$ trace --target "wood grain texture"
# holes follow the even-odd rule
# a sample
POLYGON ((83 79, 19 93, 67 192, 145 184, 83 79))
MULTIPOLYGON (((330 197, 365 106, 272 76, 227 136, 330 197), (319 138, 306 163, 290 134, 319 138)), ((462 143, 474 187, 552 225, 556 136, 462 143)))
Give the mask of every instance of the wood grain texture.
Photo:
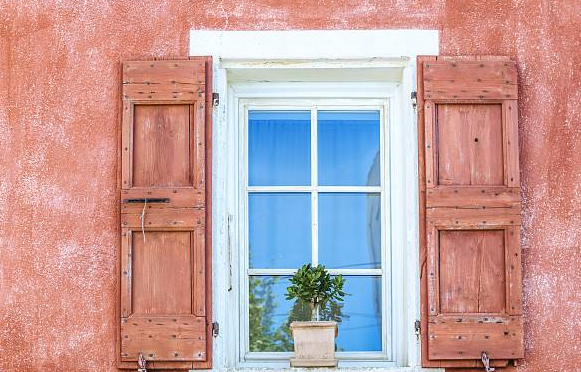
POLYGON ((450 60, 438 60, 425 63, 423 80, 425 99, 483 99, 517 99, 517 84, 516 67, 513 61, 472 61, 450 60))
POLYGON ((439 300, 441 313, 475 313, 500 312, 504 311, 506 299, 505 290, 505 263, 504 230, 476 230, 446 231, 439 231, 440 238, 439 243, 439 300))
MULTIPOLYGON (((191 209, 161 209, 159 210, 152 210, 148 209, 144 217, 144 227, 148 230, 152 229, 161 230, 183 229, 186 228, 193 229, 204 224, 205 214, 203 210, 191 209)), ((141 213, 121 213, 121 226, 125 228, 141 229, 142 224, 141 213)))
POLYGON ((133 146, 133 187, 171 187, 190 186, 190 105, 136 105, 134 111, 133 146))
POLYGON ((188 61, 185 60, 181 61, 137 61, 125 62, 123 65, 123 98, 138 101, 169 101, 190 102, 203 100, 202 96, 206 89, 205 78, 205 63, 201 61, 192 60, 188 61))
POLYGON ((503 118, 505 129, 505 144, 507 161, 506 164, 506 176, 509 187, 518 187, 520 183, 519 152, 518 127, 518 106, 516 100, 508 100, 503 103, 503 118))
POLYGON ((457 316, 441 315, 430 317, 429 326, 432 331, 429 336, 428 346, 430 358, 447 360, 460 359, 474 359, 479 360, 482 351, 486 351, 491 359, 516 359, 524 357, 524 349, 521 340, 523 336, 522 317, 492 316, 457 316))
POLYGON ((144 238, 142 233, 134 233, 133 240, 132 285, 132 294, 133 314, 192 314, 192 309, 191 295, 192 291, 192 279, 191 267, 193 258, 192 256, 189 231, 147 231, 144 238))
POLYGON ((192 316, 154 316, 134 315, 121 321, 121 330, 122 360, 127 361, 136 361, 139 353, 143 354, 149 362, 154 361, 204 361, 206 357, 206 347, 205 322, 204 318, 192 316))
POLYGON ((452 208, 480 208, 484 207, 493 208, 520 208, 521 204, 520 192, 520 188, 492 187, 483 188, 479 187, 447 187, 442 186, 427 190, 428 200, 427 208, 449 207, 452 208))
POLYGON ((480 354, 484 350, 492 357, 491 365, 502 366, 515 359, 523 358, 521 273, 519 232, 521 223, 521 204, 518 171, 518 127, 516 111, 516 67, 504 58, 464 57, 420 57, 418 61, 418 122, 425 123, 419 129, 420 235, 422 355, 422 366, 427 367, 466 368, 481 367, 480 354))
POLYGON ((479 185, 493 186, 504 185, 502 120, 502 106, 498 104, 437 104, 437 163, 438 185, 479 185))
MULTIPOLYGON (((420 284, 420 322, 421 330, 420 334, 421 344, 421 356, 422 366, 427 367, 440 367, 440 361, 436 360, 430 360, 428 356, 428 331, 428 316, 429 312, 428 305, 427 239, 426 218, 426 191, 427 187, 426 176, 426 142, 425 125, 418 125, 418 200, 419 216, 418 223, 419 233, 418 237, 419 243, 419 250, 418 254, 419 260, 420 284)), ((418 123, 425 123, 425 106, 423 74, 424 62, 430 62, 436 60, 436 56, 418 56, 416 65, 417 85, 417 97, 418 123)))

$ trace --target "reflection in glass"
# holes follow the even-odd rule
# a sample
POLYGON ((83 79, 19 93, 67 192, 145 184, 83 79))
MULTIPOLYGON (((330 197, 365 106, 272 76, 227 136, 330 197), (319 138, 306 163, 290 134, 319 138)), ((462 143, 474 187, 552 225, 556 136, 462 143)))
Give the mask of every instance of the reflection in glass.
POLYGON ((380 186, 380 115, 379 111, 318 111, 318 170, 319 185, 330 186, 380 186))
POLYGON ((261 111, 251 110, 248 114, 248 172, 249 186, 299 186, 310 185, 310 111, 261 111))
POLYGON ((319 193, 319 261, 328 268, 368 269, 381 267, 381 216, 380 195, 376 193, 319 193))
MULTIPOLYGON (((309 306, 299 301, 289 301, 285 299, 286 289, 289 283, 289 276, 249 276, 249 343, 251 352, 277 352, 293 350, 293 342, 289 326, 292 321, 310 320, 311 312, 309 306)), ((337 340, 337 351, 382 351, 381 298, 381 276, 347 276, 344 289, 349 294, 343 303, 332 303, 322 314, 322 320, 336 320, 339 324, 339 334, 337 340)))
POLYGON ((249 242, 250 268, 281 268, 291 269, 296 268, 311 260, 312 231, 311 226, 311 198, 309 193, 250 193, 249 198, 249 242))
POLYGON ((308 306, 298 301, 289 301, 285 299, 286 288, 289 284, 289 276, 249 276, 249 343, 251 352, 280 352, 293 350, 293 342, 289 324, 295 320, 310 320, 310 310, 308 306))
POLYGON ((349 294, 345 299, 342 311, 343 315, 343 320, 339 325, 339 329, 337 341, 337 351, 382 351, 382 333, 381 316, 382 312, 381 299, 381 276, 345 276, 346 280, 344 288, 345 292, 349 294))

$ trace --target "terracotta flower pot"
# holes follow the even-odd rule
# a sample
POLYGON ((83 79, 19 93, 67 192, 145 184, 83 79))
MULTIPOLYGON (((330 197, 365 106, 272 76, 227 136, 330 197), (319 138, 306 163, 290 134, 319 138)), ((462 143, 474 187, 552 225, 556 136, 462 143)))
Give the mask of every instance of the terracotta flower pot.
POLYGON ((338 332, 337 323, 333 321, 305 321, 301 322, 292 322, 290 326, 291 331, 294 341, 294 357, 290 358, 290 363, 292 367, 336 367, 338 362, 335 356, 335 340, 338 332))

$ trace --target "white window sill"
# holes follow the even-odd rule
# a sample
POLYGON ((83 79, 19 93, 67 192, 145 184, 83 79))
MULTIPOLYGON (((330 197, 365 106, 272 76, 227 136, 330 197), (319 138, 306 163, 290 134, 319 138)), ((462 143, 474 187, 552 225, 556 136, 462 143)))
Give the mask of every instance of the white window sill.
MULTIPOLYGON (((211 370, 207 370, 207 372, 272 372, 276 371, 309 372, 320 372, 341 371, 350 372, 348 371, 367 372, 444 372, 445 369, 414 367, 348 367, 326 368, 295 368, 287 367, 281 368, 267 367, 257 368, 241 367, 239 368, 215 368, 211 370)), ((195 371, 193 370, 189 372, 200 372, 200 370, 195 371)))

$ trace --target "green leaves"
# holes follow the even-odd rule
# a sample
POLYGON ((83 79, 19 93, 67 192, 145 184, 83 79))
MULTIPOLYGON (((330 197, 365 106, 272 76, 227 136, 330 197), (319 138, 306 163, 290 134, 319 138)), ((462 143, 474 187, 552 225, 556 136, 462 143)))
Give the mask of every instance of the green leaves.
POLYGON ((309 264, 304 264, 290 280, 291 284, 287 289, 286 299, 291 300, 296 298, 312 305, 316 313, 316 318, 318 318, 319 309, 325 307, 329 301, 342 301, 346 293, 342 290, 345 280, 341 274, 332 278, 323 265, 319 265, 314 267, 309 264))

